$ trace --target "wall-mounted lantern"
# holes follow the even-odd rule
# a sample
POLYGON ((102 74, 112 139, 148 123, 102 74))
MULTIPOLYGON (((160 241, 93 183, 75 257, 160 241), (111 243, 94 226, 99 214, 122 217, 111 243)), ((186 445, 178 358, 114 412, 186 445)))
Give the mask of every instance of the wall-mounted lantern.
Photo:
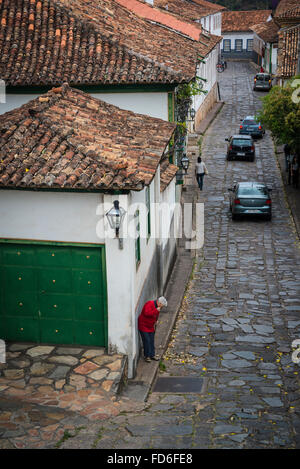
POLYGON ((185 174, 187 174, 187 171, 189 167, 189 163, 190 163, 189 159, 186 155, 185 153, 181 159, 181 165, 184 170, 185 170, 185 174))
POLYGON ((196 113, 195 109, 193 108, 191 108, 189 112, 191 120, 194 121, 196 113))
POLYGON ((119 202, 120 201, 116 200, 114 202, 113 201, 114 207, 109 210, 106 214, 107 217, 109 222, 110 227, 116 232, 116 237, 118 238, 119 242, 119 249, 123 249, 123 242, 122 238, 119 238, 119 232, 126 212, 123 208, 119 206, 119 202))

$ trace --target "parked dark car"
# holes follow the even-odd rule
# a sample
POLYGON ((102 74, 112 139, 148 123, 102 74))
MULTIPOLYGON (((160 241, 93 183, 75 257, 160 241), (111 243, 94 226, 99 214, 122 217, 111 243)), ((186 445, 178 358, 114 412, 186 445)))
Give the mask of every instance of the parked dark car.
POLYGON ((272 202, 270 194, 271 188, 267 187, 264 183, 254 182, 241 182, 228 189, 230 194, 230 208, 233 220, 242 215, 248 216, 251 215, 263 216, 270 221, 272 217, 272 202))
POLYGON ((260 90, 264 90, 269 91, 272 87, 272 78, 270 74, 264 73, 258 73, 254 78, 254 86, 253 88, 255 91, 260 90))
POLYGON ((246 118, 242 120, 242 122, 240 126, 239 134, 242 135, 250 135, 254 138, 263 137, 265 131, 262 125, 255 117, 256 116, 247 116, 246 118))
POLYGON ((227 154, 227 160, 238 159, 254 161, 255 157, 255 147, 253 139, 250 135, 234 135, 229 138, 225 139, 225 141, 228 141, 227 154))

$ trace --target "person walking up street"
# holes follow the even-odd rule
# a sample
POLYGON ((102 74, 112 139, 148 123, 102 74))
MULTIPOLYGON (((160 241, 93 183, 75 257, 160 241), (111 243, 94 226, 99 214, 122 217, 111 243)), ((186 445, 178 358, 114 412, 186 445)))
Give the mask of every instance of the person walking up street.
POLYGON ((157 362, 160 358, 155 354, 154 338, 156 325, 158 319, 161 308, 167 306, 167 300, 163 297, 161 297, 156 300, 146 302, 143 308, 141 313, 138 318, 138 329, 142 340, 144 353, 144 357, 146 362, 151 362, 151 360, 156 360, 157 362))
POLYGON ((203 163, 201 157, 198 157, 197 162, 195 166, 195 172, 199 188, 202 192, 203 187, 203 183, 205 174, 208 174, 208 171, 204 162, 203 163))
POLYGON ((299 166, 298 161, 296 157, 297 156, 294 156, 291 167, 292 173, 292 180, 293 186, 294 188, 298 188, 299 174, 299 166))

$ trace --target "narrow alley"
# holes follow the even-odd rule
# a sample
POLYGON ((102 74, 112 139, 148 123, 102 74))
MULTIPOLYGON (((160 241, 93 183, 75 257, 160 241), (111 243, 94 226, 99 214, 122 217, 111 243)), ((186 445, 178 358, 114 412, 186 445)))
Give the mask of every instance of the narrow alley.
POLYGON ((199 253, 171 341, 164 355, 159 377, 202 378, 201 392, 151 392, 143 410, 125 412, 107 421, 93 424, 62 444, 61 448, 109 448, 117 449, 168 448, 213 449, 238 448, 249 449, 278 448, 298 448, 300 443, 300 418, 299 365, 292 360, 293 342, 300 338, 300 267, 299 242, 286 201, 280 173, 274 154, 274 147, 269 133, 256 143, 256 162, 226 161, 226 137, 238 132, 241 119, 258 111, 262 93, 252 91, 253 68, 247 62, 231 62, 220 76, 221 97, 225 105, 205 134, 201 152, 210 173, 205 179, 203 192, 199 192, 198 201, 205 203, 205 240, 203 250, 199 253), (228 188, 236 181, 256 180, 272 186, 273 221, 251 219, 232 221, 229 206, 228 188))

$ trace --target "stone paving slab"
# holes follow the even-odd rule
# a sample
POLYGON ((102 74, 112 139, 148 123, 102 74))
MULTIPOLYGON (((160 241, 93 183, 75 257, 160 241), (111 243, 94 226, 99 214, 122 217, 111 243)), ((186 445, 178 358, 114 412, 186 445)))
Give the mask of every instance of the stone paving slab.
POLYGON ((88 426, 90 421, 102 420, 118 413, 122 407, 122 402, 117 401, 119 393, 127 378, 127 357, 119 354, 109 355, 105 354, 104 348, 97 348, 93 349, 85 347, 80 348, 16 343, 7 343, 6 363, 0 365, 0 448, 41 448, 52 447, 67 435, 74 434, 81 425, 88 426))

